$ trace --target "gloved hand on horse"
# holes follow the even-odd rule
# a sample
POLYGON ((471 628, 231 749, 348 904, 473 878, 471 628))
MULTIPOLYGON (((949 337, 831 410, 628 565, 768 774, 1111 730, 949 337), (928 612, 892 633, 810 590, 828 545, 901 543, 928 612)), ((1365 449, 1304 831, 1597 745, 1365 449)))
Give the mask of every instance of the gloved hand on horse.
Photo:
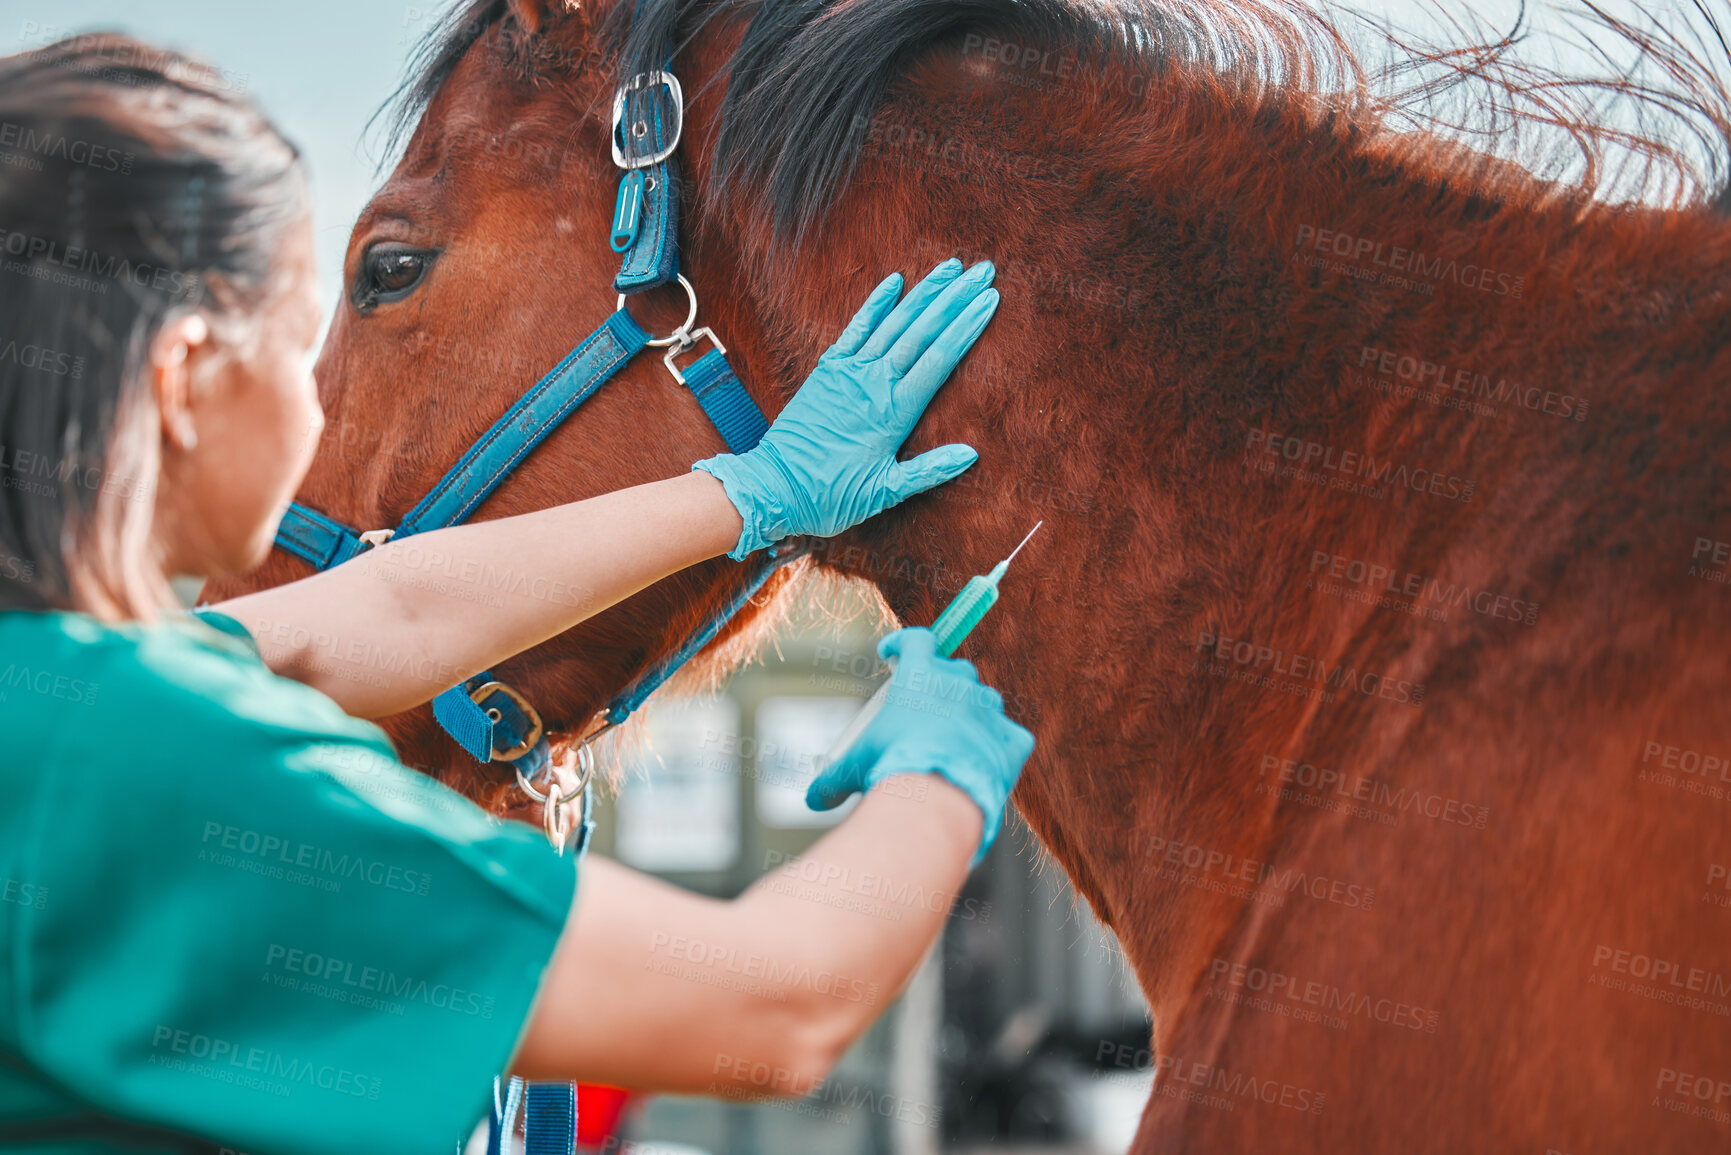
POLYGON ((895 631, 879 641, 879 656, 897 659, 885 705, 843 756, 827 768, 808 787, 807 804, 814 809, 828 809, 896 774, 938 773, 959 788, 979 806, 984 819, 982 839, 969 868, 979 863, 995 840, 1007 801, 1036 742, 1030 732, 1005 716, 1001 694, 980 682, 972 662, 939 657, 932 631, 916 627, 895 631))
POLYGON ((964 272, 960 260, 942 262, 899 303, 902 276, 894 274, 882 281, 755 447, 743 455, 721 454, 693 465, 719 478, 745 525, 732 557, 738 560, 790 535, 833 536, 915 494, 958 476, 978 458, 966 444, 945 445, 905 462, 895 456, 932 397, 990 320, 1000 296, 990 285, 996 269, 984 260, 964 272))

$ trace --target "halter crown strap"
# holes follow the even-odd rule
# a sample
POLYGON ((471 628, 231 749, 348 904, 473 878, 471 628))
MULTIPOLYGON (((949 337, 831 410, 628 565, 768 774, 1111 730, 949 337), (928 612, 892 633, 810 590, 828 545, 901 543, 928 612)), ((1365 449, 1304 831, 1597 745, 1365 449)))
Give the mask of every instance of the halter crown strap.
POLYGON ((677 237, 679 200, 677 161, 673 153, 683 129, 682 95, 671 72, 665 71, 634 77, 624 89, 614 127, 615 159, 624 170, 615 222, 615 246, 623 235, 620 218, 630 210, 636 218, 630 224, 631 234, 614 287, 619 292, 629 294, 672 282, 680 269, 677 237))

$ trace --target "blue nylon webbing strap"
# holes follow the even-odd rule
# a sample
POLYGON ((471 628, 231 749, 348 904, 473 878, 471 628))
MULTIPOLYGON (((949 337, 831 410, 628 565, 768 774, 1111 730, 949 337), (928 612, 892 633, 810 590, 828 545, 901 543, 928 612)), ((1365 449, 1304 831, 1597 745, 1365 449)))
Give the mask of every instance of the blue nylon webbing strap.
POLYGON ((498 487, 530 452, 578 406, 648 344, 649 337, 623 309, 615 312, 495 423, 406 517, 394 533, 397 538, 461 523, 498 487))
POLYGON ((490 761, 493 748, 493 724, 483 708, 476 705, 469 697, 466 683, 444 690, 431 701, 435 719, 451 738, 480 763, 490 761))
MULTIPOLYGON (((450 736, 478 762, 489 762, 495 750, 506 751, 518 746, 532 733, 534 724, 515 699, 501 690, 493 690, 477 703, 471 693, 494 679, 490 671, 484 671, 437 695, 432 702, 434 717, 450 736), (488 711, 496 711, 500 716, 495 720, 488 711)), ((527 753, 510 760, 510 764, 532 781, 546 768, 550 759, 550 745, 542 738, 527 753)))
MULTIPOLYGON (((630 294, 671 282, 678 272, 679 175, 675 157, 640 170, 643 175, 643 201, 635 237, 624 251, 621 267, 613 285, 618 292, 630 294)), ((619 134, 621 151, 628 158, 652 156, 664 148, 677 121, 669 124, 667 108, 671 95, 668 87, 658 82, 626 92, 619 134), (649 129, 643 137, 633 136, 632 126, 641 123, 649 129)), ((682 109, 673 109, 671 117, 683 117, 682 109)), ((621 179, 630 180, 630 170, 621 179)))
POLYGON ((575 1135, 577 1116, 574 1083, 530 1082, 527 1088, 525 1116, 525 1155, 571 1155, 575 1150, 575 1135))
POLYGON ((276 543, 279 547, 303 559, 321 571, 347 560, 363 548, 356 534, 345 526, 297 502, 291 502, 277 529, 276 543))
POLYGON ((741 455, 755 446, 767 430, 769 423, 720 350, 712 350, 684 370, 685 384, 697 398, 710 420, 721 434, 732 453, 741 455))
POLYGON ((743 606, 758 593, 776 571, 809 552, 808 545, 785 546, 779 544, 769 547, 757 569, 734 595, 677 649, 649 668, 608 704, 606 722, 616 725, 624 721, 675 672, 708 644, 743 606))

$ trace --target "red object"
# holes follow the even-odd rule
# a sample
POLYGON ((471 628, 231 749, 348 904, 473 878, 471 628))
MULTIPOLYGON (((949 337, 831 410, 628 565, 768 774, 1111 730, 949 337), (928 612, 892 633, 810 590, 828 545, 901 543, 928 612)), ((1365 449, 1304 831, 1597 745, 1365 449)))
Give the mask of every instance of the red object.
POLYGON ((612 1136, 631 1096, 630 1091, 605 1085, 577 1084, 577 1109, 578 1113, 577 1142, 585 1146, 601 1146, 612 1136))

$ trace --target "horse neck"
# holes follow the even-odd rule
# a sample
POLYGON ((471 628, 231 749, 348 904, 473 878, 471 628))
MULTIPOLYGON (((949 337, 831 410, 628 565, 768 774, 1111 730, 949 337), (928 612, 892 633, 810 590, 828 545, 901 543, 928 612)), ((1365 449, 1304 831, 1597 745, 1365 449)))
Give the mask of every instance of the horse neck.
MULTIPOLYGON (((889 137, 866 155, 816 254, 788 272, 741 265, 762 346, 747 354, 772 410, 880 273, 894 267, 914 276, 949 252, 996 260, 1004 300, 994 327, 933 405, 909 449, 966 439, 982 454, 971 475, 820 548, 822 563, 874 579, 903 621, 927 623, 967 575, 982 571, 1040 517, 1047 526, 1004 585, 1003 602, 964 649, 1041 743, 1015 798, 1024 816, 1100 916, 1117 930, 1155 1007, 1179 1005, 1216 953, 1247 949, 1268 909, 1215 889, 1303 859, 1339 820, 1328 811, 1283 804, 1267 786, 1288 759, 1375 776, 1420 731, 1422 694, 1473 648, 1517 645, 1505 622, 1458 604, 1423 626, 1374 603, 1388 587, 1485 592, 1500 615, 1556 599, 1589 515, 1596 471, 1635 449, 1634 412, 1702 410, 1706 395, 1688 388, 1713 368, 1676 307, 1724 261, 1724 232, 1714 220, 1640 214, 1582 225, 1573 205, 1503 210, 1408 161, 1373 154, 1358 133, 1301 130, 1299 111, 1223 118, 1196 99, 1150 96, 1147 132, 1077 119, 1067 139, 1008 146, 1035 125, 1060 123, 1033 95, 1013 94, 976 122, 945 121, 931 92, 956 77, 925 65, 887 115, 971 162, 930 159, 917 188, 889 137), (991 180, 993 156, 1065 148, 1088 182, 991 180), (1304 268, 1321 231, 1350 238, 1355 271, 1304 268), (1630 341, 1658 299, 1672 324, 1630 341), (1363 270, 1416 282, 1363 290, 1363 270), (1267 477, 1268 467, 1301 466, 1321 480, 1267 477), (1201 854, 1200 876, 1163 877, 1175 852, 1182 873, 1201 854), (1659 347, 1671 365, 1662 374, 1635 351, 1659 347), (1428 396, 1384 396, 1417 383, 1428 396), (1457 407, 1476 398, 1497 415, 1457 407), (1348 495, 1332 484, 1387 491, 1348 495)), ((1676 516, 1655 487, 1620 504, 1645 505, 1649 535, 1676 516)), ((741 227, 731 243, 761 254, 764 234, 741 227)))

